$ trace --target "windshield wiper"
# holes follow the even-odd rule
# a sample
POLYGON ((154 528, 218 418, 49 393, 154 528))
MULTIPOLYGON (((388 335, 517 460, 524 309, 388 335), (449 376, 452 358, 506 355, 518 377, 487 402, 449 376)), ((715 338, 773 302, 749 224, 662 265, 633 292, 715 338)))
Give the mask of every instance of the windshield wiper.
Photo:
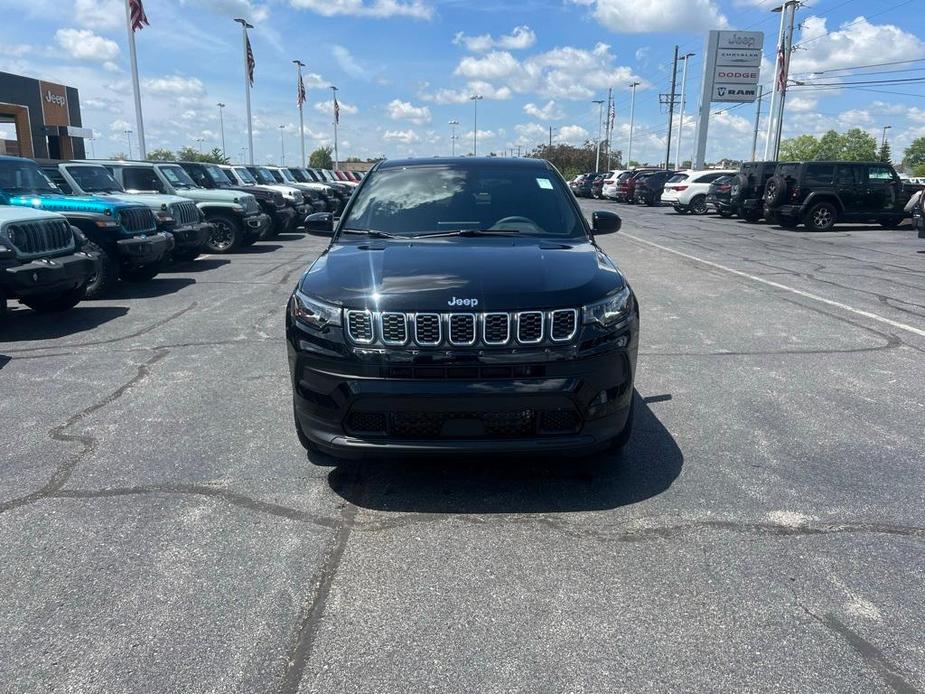
POLYGON ((426 237, 462 236, 466 237, 483 236, 511 234, 519 234, 520 232, 514 229, 458 229, 456 230, 450 230, 421 234, 416 236, 417 238, 426 237))
POLYGON ((372 238, 377 238, 400 239, 405 240, 411 237, 399 235, 373 229, 363 229, 349 228, 342 230, 342 233, 353 234, 360 234, 368 236, 372 238))

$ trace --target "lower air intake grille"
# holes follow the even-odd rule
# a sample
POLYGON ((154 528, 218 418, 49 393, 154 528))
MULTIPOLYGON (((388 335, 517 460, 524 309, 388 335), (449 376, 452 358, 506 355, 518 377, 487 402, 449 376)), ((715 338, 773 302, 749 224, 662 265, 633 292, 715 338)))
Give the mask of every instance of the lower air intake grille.
POLYGON ((372 314, 367 311, 347 311, 347 324, 349 336, 352 340, 358 343, 369 343, 373 341, 372 314))

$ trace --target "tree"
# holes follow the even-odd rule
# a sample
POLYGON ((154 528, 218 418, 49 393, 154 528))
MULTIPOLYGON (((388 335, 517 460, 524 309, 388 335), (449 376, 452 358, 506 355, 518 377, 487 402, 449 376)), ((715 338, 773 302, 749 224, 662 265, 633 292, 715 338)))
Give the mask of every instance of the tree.
POLYGON ((167 149, 162 148, 158 148, 147 153, 147 159, 151 161, 171 161, 175 159, 175 156, 173 152, 167 149))
POLYGON ((558 169, 563 176, 568 179, 585 172, 593 171, 595 166, 596 144, 592 142, 586 142, 583 146, 577 147, 567 144, 541 145, 528 152, 527 157, 545 159, 558 169))
POLYGON ((871 161, 877 159, 877 143, 874 137, 860 128, 854 128, 841 135, 832 129, 819 138, 812 135, 802 135, 785 140, 781 144, 779 158, 782 161, 871 161))
POLYGON ((130 158, 123 152, 117 152, 110 156, 110 159, 113 160, 119 161, 120 160, 126 160, 130 158))
POLYGON ((888 141, 883 141, 878 154, 878 160, 883 163, 891 163, 892 159, 891 149, 888 141))
POLYGON ((877 159, 877 143, 875 138, 869 133, 859 128, 852 128, 840 138, 841 140, 840 160, 851 161, 872 161, 877 159))
POLYGON ((815 159, 819 149, 819 140, 812 135, 807 134, 784 140, 780 145, 779 161, 805 161, 815 159))
POLYGON ((309 159, 309 163, 312 168, 330 169, 333 165, 332 152, 333 154, 333 147, 329 146, 325 146, 317 149, 312 152, 309 159))
POLYGON ((919 171, 918 175, 925 175, 925 145, 925 136, 916 138, 905 150, 903 157, 903 162, 906 167, 919 171))

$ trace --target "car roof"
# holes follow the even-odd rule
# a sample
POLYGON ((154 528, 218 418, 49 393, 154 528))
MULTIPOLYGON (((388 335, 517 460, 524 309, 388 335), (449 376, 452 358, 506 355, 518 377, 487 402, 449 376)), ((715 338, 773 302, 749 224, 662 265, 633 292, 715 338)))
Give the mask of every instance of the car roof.
POLYGON ((406 159, 386 160, 378 164, 376 168, 382 170, 396 168, 410 168, 434 166, 452 166, 466 168, 520 168, 538 170, 544 170, 551 167, 546 160, 529 158, 487 157, 435 157, 428 159, 419 158, 415 159, 406 159))

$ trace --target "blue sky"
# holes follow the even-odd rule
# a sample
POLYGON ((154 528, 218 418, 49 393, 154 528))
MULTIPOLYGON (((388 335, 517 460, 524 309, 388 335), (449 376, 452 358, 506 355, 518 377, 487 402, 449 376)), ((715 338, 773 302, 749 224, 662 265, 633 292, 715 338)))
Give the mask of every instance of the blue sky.
MULTIPOLYGON (((664 158, 667 117, 658 104, 658 93, 668 91, 673 45, 691 53, 683 151, 692 148, 705 36, 710 27, 766 31, 763 83, 770 83, 779 15, 769 12, 776 0, 457 0, 144 0, 151 26, 136 34, 149 148, 219 145, 218 102, 224 102, 226 150, 236 160, 246 142, 240 28, 231 18, 245 16, 255 25, 251 38, 257 65, 253 94, 256 160, 280 162, 280 124, 288 163, 298 159, 294 58, 305 62, 309 101, 305 113, 308 151, 333 139, 329 84, 338 85, 341 105, 340 157, 447 154, 450 149, 450 120, 459 120, 459 151, 471 151, 473 108, 467 96, 475 91, 485 96, 479 105, 479 151, 529 148, 547 139, 550 125, 555 140, 578 144, 597 135, 598 107, 591 102, 614 87, 617 100, 616 147, 627 147, 630 81, 638 81, 634 157, 654 162, 664 158)), ((0 0, 0 70, 64 82, 81 90, 84 124, 96 130, 95 153, 99 157, 128 150, 124 130, 135 128, 126 48, 123 0, 0 0)), ((925 60, 850 72, 843 68, 925 58, 925 30, 919 0, 813 0, 799 11, 792 73, 827 83, 925 77, 925 60)), ((925 83, 790 90, 784 136, 860 126, 879 136, 885 124, 895 151, 925 132, 925 83)), ((707 159, 748 157, 756 107, 715 104, 707 159)))

